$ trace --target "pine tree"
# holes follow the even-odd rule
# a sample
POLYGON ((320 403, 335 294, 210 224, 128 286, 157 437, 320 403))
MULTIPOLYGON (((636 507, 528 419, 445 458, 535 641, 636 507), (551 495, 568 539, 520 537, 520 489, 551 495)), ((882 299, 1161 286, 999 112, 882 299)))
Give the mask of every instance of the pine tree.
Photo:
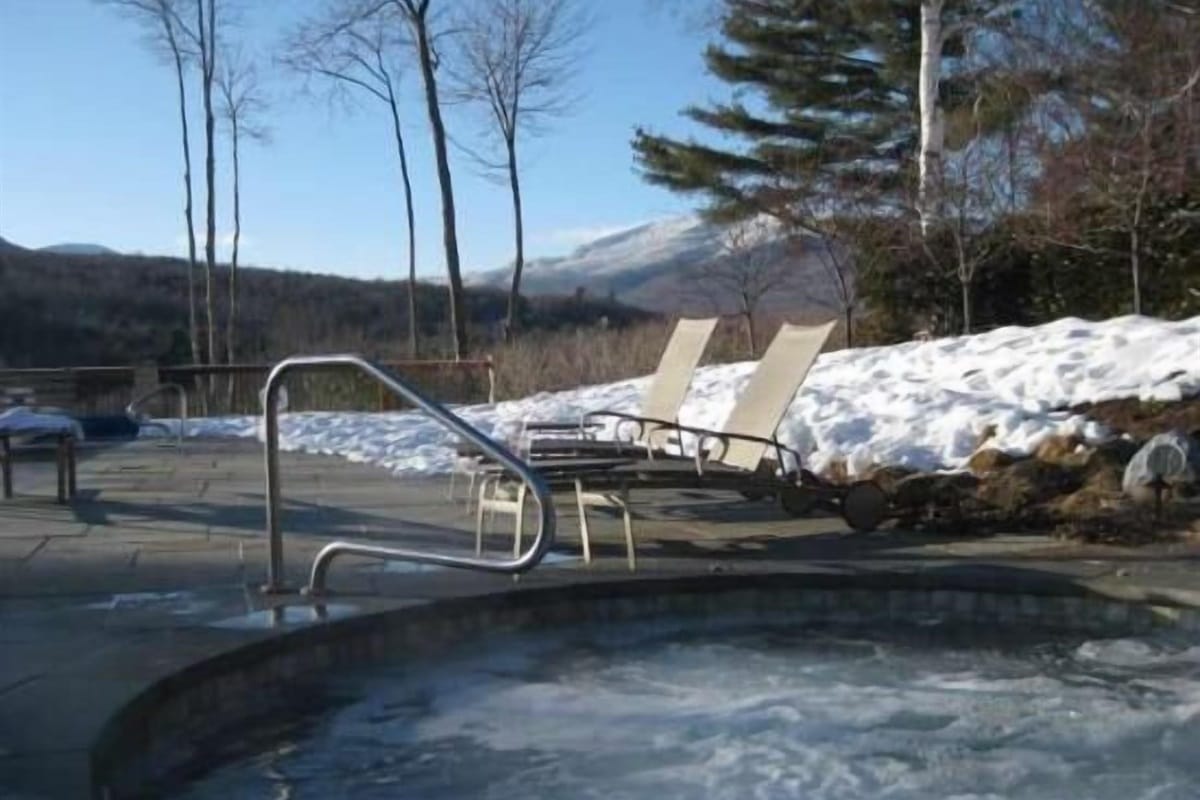
MULTIPOLYGON (((809 210, 867 198, 872 209, 888 203, 910 207, 914 192, 919 133, 918 92, 921 27, 921 0, 723 0, 722 42, 710 45, 704 55, 709 70, 735 90, 732 102, 685 108, 683 115, 727 139, 740 140, 741 146, 732 148, 660 136, 639 127, 632 142, 637 163, 647 181, 678 191, 705 196, 714 219, 733 218, 763 212, 786 215, 785 207, 799 196, 821 200, 802 204, 809 210)), ((950 128, 954 116, 978 111, 981 91, 992 91, 1006 82, 993 63, 981 67, 964 57, 966 43, 985 29, 1000 32, 1005 15, 1020 12, 1016 0, 946 0, 942 6, 942 67, 937 94, 950 128)), ((973 133, 990 133, 988 124, 972 127, 973 133)))
POLYGON ((633 142, 637 162, 647 180, 676 191, 699 193, 710 201, 709 211, 715 218, 735 218, 762 212, 784 214, 796 194, 845 197, 869 188, 876 197, 892 194, 908 184, 907 171, 917 144, 917 68, 920 4, 911 0, 851 0, 833 3, 820 0, 726 0, 721 29, 725 42, 709 45, 704 58, 711 72, 734 88, 736 99, 706 107, 688 107, 682 114, 715 132, 741 140, 745 146, 730 150, 692 140, 679 141, 638 129, 633 142), (739 99, 751 93, 753 101, 739 99))
MULTIPOLYGON (((955 220, 960 242, 977 233, 963 225, 964 215, 951 213, 956 197, 962 212, 962 190, 949 197, 942 161, 961 167, 981 151, 964 149, 969 143, 1000 133, 1026 111, 1034 95, 1026 69, 996 60, 1009 24, 1020 16, 1023 0, 723 0, 722 43, 711 45, 704 54, 710 71, 734 89, 733 101, 685 109, 684 115, 722 137, 722 145, 657 136, 639 128, 632 143, 637 162, 647 181, 706 199, 708 217, 722 221, 766 213, 778 219, 790 233, 817 234, 829 253, 857 251, 852 240, 861 218, 881 215, 896 221, 919 217, 924 237, 955 220), (926 77, 925 99, 932 122, 920 171, 917 165, 921 139, 920 81, 926 77), (922 24, 935 17, 933 59, 922 72, 922 24)), ((853 266, 842 259, 830 271, 848 327, 854 307, 853 266)), ((963 285, 964 319, 969 320, 970 286, 978 260, 962 259, 955 266, 963 285)), ((975 226, 979 200, 972 196, 969 224, 975 226)), ((933 272, 950 271, 950 264, 930 263, 933 272)))

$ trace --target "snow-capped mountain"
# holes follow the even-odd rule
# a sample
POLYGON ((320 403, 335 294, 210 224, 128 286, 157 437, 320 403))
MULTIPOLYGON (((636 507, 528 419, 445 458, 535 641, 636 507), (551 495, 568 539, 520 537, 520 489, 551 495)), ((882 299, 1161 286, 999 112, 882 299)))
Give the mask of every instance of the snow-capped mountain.
MULTIPOLYGON (((733 311, 732 301, 716 297, 721 293, 703 285, 698 272, 707 264, 729 258, 728 230, 691 215, 650 222, 602 237, 581 246, 565 256, 527 260, 522 278, 522 292, 528 295, 573 293, 581 288, 592 296, 612 296, 625 303, 656 311, 705 313, 733 311)), ((765 223, 748 228, 746 233, 757 256, 792 260, 787 279, 772 293, 766 305, 776 309, 811 308, 829 297, 824 274, 815 254, 805 250, 800 253, 779 247, 772 224, 765 223)), ((513 271, 510 265, 466 275, 469 284, 507 288, 513 271)))

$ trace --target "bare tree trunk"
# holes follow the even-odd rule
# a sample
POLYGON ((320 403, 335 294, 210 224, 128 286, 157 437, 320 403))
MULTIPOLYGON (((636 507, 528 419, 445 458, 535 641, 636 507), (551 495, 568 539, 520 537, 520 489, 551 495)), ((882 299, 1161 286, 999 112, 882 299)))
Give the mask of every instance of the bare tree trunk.
POLYGON ((944 117, 939 98, 939 87, 943 41, 942 18, 943 0, 921 0, 921 42, 919 84, 920 138, 918 208, 922 236, 928 236, 936 213, 941 172, 944 134, 944 117))
POLYGON ((757 341, 754 316, 754 305, 747 296, 743 294, 741 298, 742 310, 742 315, 744 319, 747 339, 747 344, 750 358, 753 359, 757 357, 757 341))
POLYGON ((510 137, 507 141, 508 168, 514 214, 515 246, 514 268, 508 301, 507 316, 505 328, 505 340, 510 343, 514 336, 517 323, 517 314, 520 295, 520 284, 524 263, 523 236, 523 220, 520 189, 516 155, 515 140, 510 137))
MULTIPOLYGON (((408 5, 417 41, 417 46, 434 146, 442 204, 443 235, 447 270, 449 279, 450 319, 455 359, 462 359, 466 354, 468 345, 462 281, 457 240, 455 211, 452 180, 448 159, 445 130, 440 110, 435 72, 426 16, 429 0, 420 0, 418 5, 408 5)), ((414 0, 405 0, 411 4, 414 0)))
POLYGON ((968 263, 964 240, 964 222, 960 217, 955 233, 955 242, 957 257, 956 271, 960 282, 961 296, 962 326, 962 334, 970 335, 972 323, 971 286, 974 275, 974 265, 968 263))
POLYGON ((965 278, 960 280, 963 323, 963 334, 968 336, 971 332, 973 322, 972 317, 971 290, 971 282, 965 278))
MULTIPOLYGON (((226 359, 228 364, 236 364, 236 340, 237 290, 238 264, 240 240, 240 179, 239 156, 239 130, 237 116, 230 119, 232 139, 232 178, 234 226, 228 289, 228 314, 226 322, 226 359)), ((226 412, 233 413, 234 407, 236 374, 230 372, 227 381, 226 412)))
MULTIPOLYGON (((516 142, 520 131, 534 129, 538 121, 565 113, 571 102, 563 89, 575 71, 576 46, 587 26, 587 20, 577 14, 576 0, 490 0, 473 7, 457 19, 459 50, 456 66, 450 70, 450 92, 455 98, 476 105, 493 121, 493 144, 504 145, 506 160, 479 159, 488 171, 507 171, 513 209, 515 250, 503 335, 506 342, 514 340, 520 325, 521 282, 525 263, 523 213, 516 142)), ((428 7, 430 0, 404 0, 410 7, 417 2, 428 7)))
POLYGON ((847 274, 847 267, 838 255, 832 244, 830 237, 822 232, 821 239, 829 266, 826 270, 831 278, 840 303, 845 323, 844 341, 847 348, 851 348, 853 344, 853 328, 854 292, 847 274))
MULTIPOLYGON (((212 101, 212 88, 215 64, 215 0, 208 0, 207 21, 205 11, 205 0, 196 0, 198 13, 198 34, 201 54, 203 101, 205 116, 206 156, 205 174, 206 180, 206 235, 205 250, 206 260, 205 279, 207 338, 207 363, 214 363, 218 356, 217 352, 213 276, 216 264, 215 242, 216 238, 215 183, 215 120, 212 101)), ((214 393, 211 378, 208 383, 208 392, 210 396, 214 393)))
POLYGON ((164 22, 174 60, 177 82, 184 162, 185 206, 185 218, 188 240, 188 273, 187 280, 189 337, 193 363, 200 363, 200 346, 196 315, 195 276, 196 268, 196 244, 193 217, 193 198, 190 153, 189 129, 186 108, 186 93, 183 62, 171 21, 164 22))
POLYGON ((1015 213, 1017 209, 1017 161, 1018 135, 1011 123, 1006 129, 1005 136, 1006 155, 1008 175, 1008 185, 1007 189, 1008 201, 1008 213, 1015 213))
POLYGON ((1148 123, 1143 123, 1143 148, 1141 181, 1135 198, 1132 221, 1130 228, 1130 264, 1132 276, 1133 300, 1133 313, 1139 316, 1142 312, 1142 302, 1140 284, 1140 231, 1146 195, 1149 188, 1150 174, 1148 132, 1148 123))
POLYGON ((1135 222, 1130 231, 1130 241, 1129 250, 1132 279, 1133 301, 1133 313, 1141 316, 1142 310, 1140 287, 1140 244, 1139 225, 1135 222))
POLYGON ((389 103, 394 129, 395 140, 399 157, 405 200, 408 240, 408 346, 410 358, 419 358, 419 339, 416 294, 416 266, 415 225, 412 190, 408 168, 404 141, 394 92, 389 80, 387 86, 389 103))

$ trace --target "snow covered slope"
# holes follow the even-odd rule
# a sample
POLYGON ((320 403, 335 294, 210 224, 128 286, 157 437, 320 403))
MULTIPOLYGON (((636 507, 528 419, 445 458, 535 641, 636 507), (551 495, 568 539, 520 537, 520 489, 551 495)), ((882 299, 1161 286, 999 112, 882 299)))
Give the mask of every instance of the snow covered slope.
MULTIPOLYGON (((1175 323, 1140 317, 1125 317, 1097 323, 1068 318, 1034 328, 1010 327, 975 336, 826 353, 820 357, 779 428, 782 441, 809 455, 809 466, 818 470, 835 458, 844 458, 852 473, 860 473, 873 464, 902 465, 925 470, 963 467, 984 427, 994 426, 993 446, 1015 454, 1028 454, 1050 434, 1076 434, 1094 442, 1110 435, 1097 424, 1062 409, 1085 402, 1130 397, 1169 401, 1200 393, 1200 317, 1175 323)), ((415 411, 388 414, 302 413, 282 415, 281 439, 284 449, 340 455, 402 473, 447 472, 453 461, 452 443, 442 429, 415 411)), ((585 411, 604 408, 635 412, 646 378, 458 409, 465 418, 486 433, 510 439, 524 419, 574 421, 585 411)), ((681 413, 683 424, 719 429, 755 364, 741 363, 699 369, 681 413)), ((256 436, 258 417, 199 419, 188 428, 191 436, 256 436)))
MULTIPOLYGON (((647 223, 605 236, 580 247, 567 256, 536 259, 527 262, 522 277, 522 292, 529 294, 572 294, 582 286, 590 295, 604 297, 612 293, 620 301, 651 310, 673 312, 712 313, 711 299, 695 287, 694 272, 698 266, 722 257, 723 232, 721 227, 705 223, 698 216, 684 216, 647 223)), ((772 293, 772 308, 792 310, 810 308, 827 293, 826 280, 814 256, 802 255, 795 259, 794 280, 772 293)), ((511 266, 469 274, 465 277, 470 284, 506 288, 511 280, 511 266)), ((729 312, 734 308, 718 308, 729 312)))

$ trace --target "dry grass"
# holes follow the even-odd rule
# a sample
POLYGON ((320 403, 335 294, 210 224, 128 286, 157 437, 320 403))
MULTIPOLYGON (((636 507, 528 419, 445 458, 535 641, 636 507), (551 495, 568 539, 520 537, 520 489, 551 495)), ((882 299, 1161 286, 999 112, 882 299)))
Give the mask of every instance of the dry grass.
MULTIPOLYGON (((497 398, 501 400, 524 397, 541 391, 555 391, 622 380, 647 375, 655 371, 663 349, 674 325, 674 320, 655 320, 621 329, 585 328, 550 334, 527 334, 512 344, 500 347, 493 352, 497 376, 497 398)), ((722 320, 710 343, 702 363, 709 364, 743 361, 751 358, 741 320, 727 318, 722 320)), ((780 319, 758 321, 759 354, 770 341, 781 323, 780 319)), ((831 337, 829 349, 836 349, 842 340, 836 331, 831 337)), ((820 320, 795 320, 814 324, 820 320)))

